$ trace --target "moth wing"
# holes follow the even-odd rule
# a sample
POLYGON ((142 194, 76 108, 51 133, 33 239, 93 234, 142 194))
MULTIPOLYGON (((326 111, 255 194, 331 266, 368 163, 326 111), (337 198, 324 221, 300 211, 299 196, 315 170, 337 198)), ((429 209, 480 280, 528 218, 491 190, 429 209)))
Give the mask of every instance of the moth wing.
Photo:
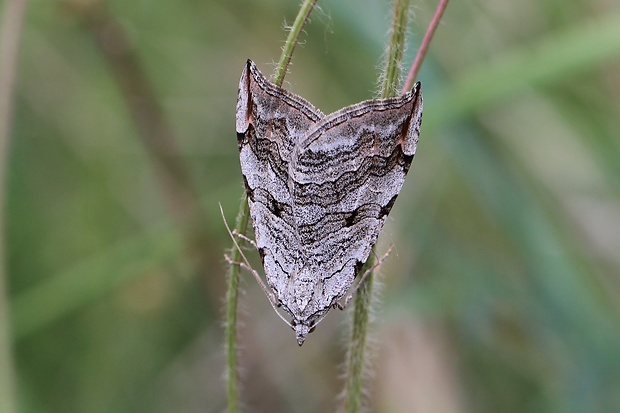
POLYGON ((277 292, 281 292, 281 287, 292 269, 295 259, 293 255, 299 242, 294 231, 294 220, 292 212, 292 198, 287 184, 290 158, 292 149, 302 136, 317 122, 325 116, 307 101, 269 82, 252 61, 248 59, 240 80, 236 112, 236 127, 240 157, 241 168, 244 179, 257 245, 262 258, 268 284, 277 292))
POLYGON ((302 248, 305 254, 320 262, 325 271, 322 275, 324 288, 328 295, 339 298, 345 294, 362 264, 365 263, 402 186, 416 150, 420 130, 423 104, 420 83, 412 91, 398 98, 370 100, 340 110, 327 116, 313 127, 294 149, 289 167, 289 186, 294 200, 293 213, 302 248))

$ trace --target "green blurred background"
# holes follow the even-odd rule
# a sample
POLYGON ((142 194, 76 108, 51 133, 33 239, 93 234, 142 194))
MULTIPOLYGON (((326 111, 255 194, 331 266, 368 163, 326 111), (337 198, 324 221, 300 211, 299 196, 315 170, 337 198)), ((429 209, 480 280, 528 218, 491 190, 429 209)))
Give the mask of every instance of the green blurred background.
MULTIPOLYGON (((300 2, 288 0, 68 1, 30 1, 20 51, 8 169, 6 238, 9 297, 21 412, 220 412, 225 409, 223 315, 227 270, 223 255, 230 244, 217 203, 233 224, 243 192, 234 127, 237 84, 246 58, 252 58, 264 73, 271 73, 300 2)), ((614 0, 474 1, 450 3, 420 76, 424 89, 425 112, 418 154, 381 238, 380 251, 395 246, 379 277, 383 285, 373 328, 374 356, 367 391, 372 412, 620 412, 620 3, 614 0)), ((275 314, 254 279, 244 271, 240 332, 241 396, 248 412, 335 412, 340 389, 349 314, 333 311, 299 349, 291 331, 275 314)), ((375 96, 393 4, 385 0, 320 0, 296 52, 284 85, 326 112, 375 96)), ((437 3, 415 1, 405 66, 411 62, 437 3)))

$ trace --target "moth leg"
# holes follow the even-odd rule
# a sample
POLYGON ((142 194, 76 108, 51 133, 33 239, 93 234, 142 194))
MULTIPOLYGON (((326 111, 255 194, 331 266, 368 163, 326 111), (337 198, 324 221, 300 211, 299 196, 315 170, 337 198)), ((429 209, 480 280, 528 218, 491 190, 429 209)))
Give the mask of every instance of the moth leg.
MULTIPOLYGON (((225 256, 228 262, 232 264, 237 264, 249 270, 253 275, 269 299, 271 303, 274 308, 280 306, 273 293, 266 285, 263 280, 258 273, 251 266, 249 262, 234 236, 232 231, 231 231, 225 218, 221 204, 220 205, 220 210, 227 230, 236 248, 239 252, 243 260, 243 263, 236 263, 232 261, 229 257, 225 256)), ((242 234, 237 234, 238 237, 242 234)))
POLYGON ((257 271, 252 268, 247 262, 237 262, 232 260, 228 254, 224 254, 226 261, 231 265, 237 265, 251 272, 261 286, 274 310, 279 317, 288 325, 293 329, 295 329, 294 325, 283 316, 277 309, 281 307, 281 303, 276 299, 274 294, 270 291, 266 290, 266 287, 257 271))
MULTIPOLYGON (((266 285, 258 273, 250 265, 248 260, 237 242, 233 233, 230 229, 224 215, 221 203, 220 206, 220 210, 227 230, 235 246, 243 259, 243 262, 235 262, 227 255, 225 255, 225 259, 232 265, 239 265, 251 272, 263 290, 274 310, 282 320, 292 328, 294 329, 294 325, 283 316, 278 310, 281 304, 274 294, 266 285)), ((252 241, 252 245, 257 245, 252 241)), ((237 234, 239 237, 241 234, 237 234)))
POLYGON ((359 281, 355 287, 345 299, 344 304, 337 302, 333 306, 341 310, 344 310, 367 277, 370 274, 377 269, 390 254, 394 246, 390 246, 387 252, 380 257, 374 265, 366 270, 362 275, 359 281))
POLYGON ((248 237, 243 234, 239 233, 236 229, 232 231, 232 234, 249 243, 254 249, 258 250, 258 247, 255 241, 248 237))
POLYGON ((245 262, 241 261, 233 261, 231 257, 227 254, 224 254, 224 257, 228 264, 238 266, 254 274, 258 275, 258 273, 249 265, 245 262))

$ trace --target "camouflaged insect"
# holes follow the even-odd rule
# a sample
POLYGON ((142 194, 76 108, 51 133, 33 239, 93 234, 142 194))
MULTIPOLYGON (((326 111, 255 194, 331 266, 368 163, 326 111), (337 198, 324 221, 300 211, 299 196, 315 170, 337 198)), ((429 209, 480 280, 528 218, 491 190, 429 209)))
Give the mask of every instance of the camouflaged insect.
MULTIPOLYGON (((269 290, 264 287, 275 309, 281 307, 293 318, 290 322, 278 313, 295 331, 298 344, 302 345, 306 337, 331 308, 342 306, 339 302, 351 287, 361 267, 367 260, 389 213, 401 189, 415 153, 420 130, 423 104, 420 83, 402 97, 368 100, 325 115, 306 100, 269 82, 249 59, 240 78, 236 111, 236 127, 241 167, 247 193, 257 248, 261 257, 269 290)), ((255 274, 259 282, 264 286, 261 277, 255 274)))

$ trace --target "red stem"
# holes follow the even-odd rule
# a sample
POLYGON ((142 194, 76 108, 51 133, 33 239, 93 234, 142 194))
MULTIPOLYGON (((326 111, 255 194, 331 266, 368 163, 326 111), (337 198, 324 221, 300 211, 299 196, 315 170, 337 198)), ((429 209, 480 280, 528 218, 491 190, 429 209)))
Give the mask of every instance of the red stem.
POLYGON ((422 64, 425 58, 436 29, 448 4, 449 0, 441 0, 436 10, 432 20, 425 34, 417 54, 406 79, 402 92, 403 95, 412 88, 415 79, 416 79, 422 64))

